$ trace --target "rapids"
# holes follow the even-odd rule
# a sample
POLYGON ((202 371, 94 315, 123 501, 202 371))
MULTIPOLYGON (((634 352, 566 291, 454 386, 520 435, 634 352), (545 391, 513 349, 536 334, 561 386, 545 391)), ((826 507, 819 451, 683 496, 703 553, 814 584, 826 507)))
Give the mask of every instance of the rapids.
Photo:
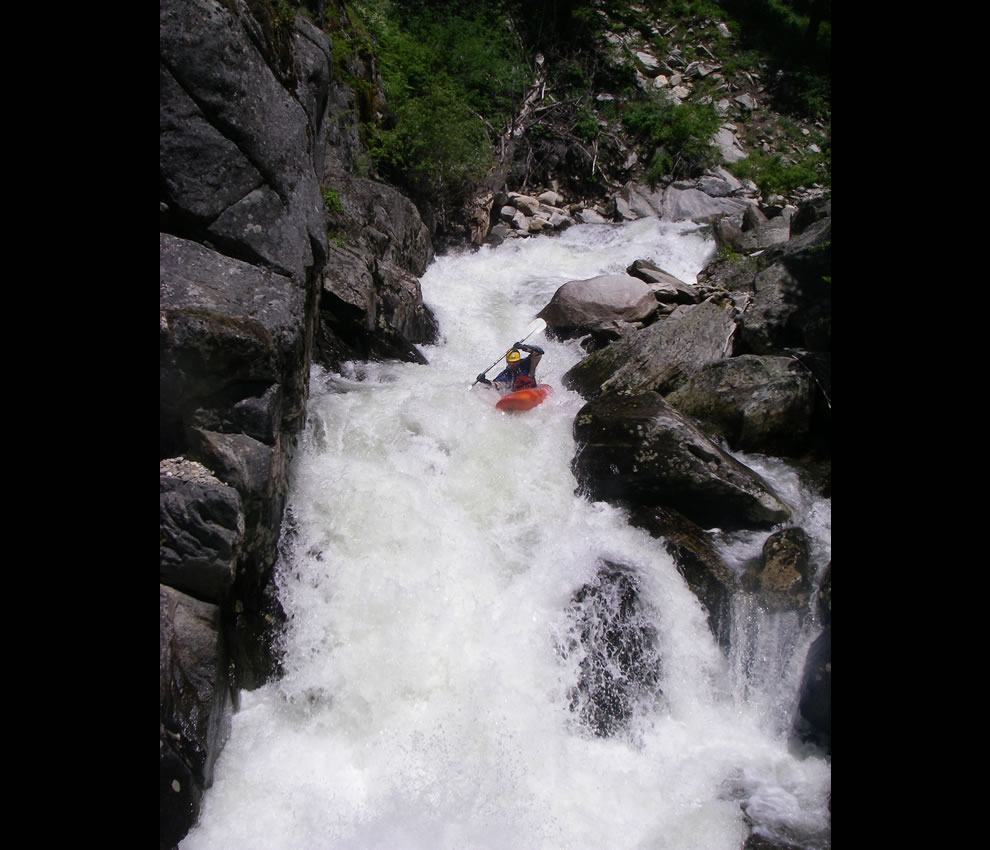
MULTIPOLYGON (((738 850, 751 829, 812 849, 830 846, 830 760, 791 750, 786 739, 805 654, 820 625, 769 621, 757 611, 739 609, 729 658, 718 648, 707 627, 704 611, 657 540, 628 525, 622 511, 574 492, 572 423, 583 400, 562 387, 561 376, 584 355, 577 343, 530 338, 546 350, 537 376, 556 390, 541 406, 520 415, 495 412, 493 391, 472 383, 478 373, 508 349, 563 282, 621 271, 641 257, 692 283, 715 247, 699 228, 646 219, 622 225, 581 225, 555 238, 537 238, 437 257, 422 279, 424 298, 439 320, 442 341, 422 348, 430 364, 350 363, 339 375, 313 367, 307 423, 294 460, 277 580, 288 623, 283 639, 285 677, 242 696, 198 824, 180 845, 183 850, 646 850, 738 850), (575 647, 574 593, 594 580, 603 560, 634 570, 660 661, 659 687, 640 695, 628 725, 612 737, 597 738, 571 707, 582 655, 575 647)), ((770 458, 742 456, 786 495, 814 541, 814 561, 820 570, 830 557, 830 504, 807 495, 788 466, 770 458)), ((726 556, 741 564, 766 535, 725 539, 726 556)))

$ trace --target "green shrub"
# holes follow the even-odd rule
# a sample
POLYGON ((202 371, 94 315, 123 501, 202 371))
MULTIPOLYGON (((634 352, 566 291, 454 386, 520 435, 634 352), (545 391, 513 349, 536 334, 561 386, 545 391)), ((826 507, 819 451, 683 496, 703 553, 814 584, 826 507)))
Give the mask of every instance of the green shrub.
POLYGON ((781 154, 769 155, 757 149, 748 158, 728 166, 728 170, 740 179, 752 180, 764 194, 783 194, 816 183, 830 186, 830 160, 825 153, 813 154, 799 160, 789 160, 781 154))
POLYGON ((394 128, 380 131, 372 146, 372 153, 395 177, 414 191, 448 200, 455 199, 474 181, 482 177, 492 163, 493 151, 484 124, 448 79, 440 78, 419 97, 402 99, 395 107, 396 119, 394 128))
POLYGON ((575 135, 586 142, 591 142, 599 135, 600 129, 598 119, 594 113, 586 108, 579 112, 574 128, 575 135))
POLYGON ((676 104, 661 95, 655 98, 630 104, 623 115, 624 127, 651 150, 647 178, 654 184, 665 176, 680 177, 693 176, 718 161, 717 149, 712 146, 711 139, 720 126, 721 120, 714 106, 702 104, 676 104))
POLYGON ((279 2, 273 5, 274 13, 273 26, 276 33, 283 34, 289 33, 293 31, 295 26, 295 18, 296 10, 285 0, 279 0, 279 2))
POLYGON ((339 194, 336 190, 328 189, 323 190, 323 198, 327 212, 331 214, 342 214, 344 210, 339 194))
POLYGON ((497 16, 484 17, 485 4, 480 5, 475 17, 459 17, 457 4, 449 4, 430 14, 411 15, 410 8, 394 3, 357 3, 376 40, 378 57, 391 115, 387 125, 375 129, 370 140, 371 154, 392 179, 415 193, 430 195, 442 203, 451 202, 494 163, 493 135, 506 125, 517 107, 528 81, 528 67, 519 59, 509 30, 497 16))

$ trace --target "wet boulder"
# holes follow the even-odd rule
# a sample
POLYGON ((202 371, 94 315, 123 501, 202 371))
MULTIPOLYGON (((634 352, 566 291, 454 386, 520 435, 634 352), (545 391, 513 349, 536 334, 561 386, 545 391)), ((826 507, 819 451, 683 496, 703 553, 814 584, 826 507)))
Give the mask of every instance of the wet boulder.
POLYGON ((308 379, 307 293, 290 278, 219 253, 203 245, 162 233, 160 237, 160 436, 165 454, 181 454, 188 441, 188 428, 201 425, 220 430, 239 430, 246 416, 257 426, 256 418, 250 415, 261 398, 272 405, 278 420, 262 426, 266 432, 299 425, 304 411, 308 379))
POLYGON ((831 626, 828 626, 811 645, 806 660, 799 692, 799 702, 793 725, 793 736, 802 743, 814 747, 831 756, 831 626))
POLYGON ((693 186, 682 187, 677 183, 667 188, 663 196, 662 217, 669 221, 707 221, 713 216, 724 214, 732 215, 744 213, 747 207, 753 203, 749 200, 732 197, 713 197, 693 186))
POLYGON ((768 528, 789 518, 791 511, 765 480, 710 441, 697 427, 683 417, 655 391, 635 393, 611 392, 589 402, 578 412, 573 431, 578 447, 572 466, 579 483, 593 498, 629 505, 671 507, 704 528, 768 528))
POLYGON ((642 329, 623 335, 621 339, 589 355, 564 374, 563 384, 586 398, 592 398, 603 393, 617 391, 639 392, 651 390, 665 395, 675 390, 705 365, 731 355, 733 350, 733 336, 736 328, 734 307, 730 303, 712 298, 700 304, 685 308, 683 314, 661 319, 642 329))
POLYGON ((824 626, 823 632, 818 636, 809 649, 805 662, 799 693, 798 707, 793 722, 792 734, 797 741, 831 754, 831 562, 829 562, 822 577, 815 600, 818 614, 824 626))
POLYGON ((611 737, 627 729, 638 706, 656 704, 663 697, 659 686, 662 664, 657 645, 656 612, 641 599, 638 578, 632 568, 605 561, 600 564, 595 581, 582 586, 574 595, 569 610, 573 628, 559 651, 566 658, 579 658, 578 681, 570 693, 570 708, 593 733, 600 737, 611 737))
POLYGON ((829 562, 826 568, 820 584, 816 599, 818 607, 818 613, 821 618, 823 623, 827 626, 831 626, 831 562, 829 562))
POLYGON ((311 155, 313 129, 303 105, 286 90, 299 87, 290 62, 284 62, 288 46, 266 39, 247 7, 194 0, 165 0, 160 6, 160 185, 167 230, 195 241, 210 241, 219 251, 290 277, 302 285, 325 258, 326 237, 319 186, 311 155))
POLYGON ((761 268, 752 279, 751 298, 740 319, 740 353, 776 353, 785 348, 798 348, 813 351, 831 351, 831 242, 830 217, 811 223, 804 232, 784 243, 767 249, 759 258, 761 268))
POLYGON ((744 588, 758 595, 759 599, 771 610, 792 610, 804 612, 808 610, 811 592, 811 567, 808 535, 802 529, 794 527, 778 531, 770 535, 765 542, 760 559, 748 569, 743 579, 744 588))
POLYGON ((739 587, 739 579, 719 553, 711 534, 675 510, 661 506, 636 506, 630 513, 630 523, 648 531, 653 537, 658 538, 692 591, 705 608, 710 629, 721 647, 727 652, 730 648, 731 613, 732 599, 739 587))
POLYGON ((323 272, 316 359, 330 368, 337 368, 342 361, 352 359, 396 359, 424 364, 426 359, 415 345, 435 342, 439 333, 436 319, 424 303, 419 279, 435 255, 428 230, 412 202, 388 185, 337 173, 332 176, 335 195, 334 210, 328 214, 328 225, 333 235, 329 245, 329 258, 323 272))
POLYGON ((654 190, 647 186, 630 181, 621 188, 615 195, 616 210, 622 220, 633 220, 650 217, 660 217, 663 207, 663 189, 654 190))
POLYGON ((812 425, 815 408, 814 376, 796 359, 786 356, 741 355, 708 364, 699 369, 684 385, 666 396, 668 402, 684 415, 696 420, 707 433, 725 440, 733 450, 758 452, 780 456, 800 456, 813 447, 812 425))
POLYGON ((637 259, 627 269, 627 274, 640 279, 647 283, 653 291, 657 300, 663 304, 695 304, 700 302, 702 298, 700 290, 696 287, 686 283, 660 268, 649 260, 637 259))
POLYGON ((202 795, 212 782, 215 762, 230 732, 232 700, 225 669, 227 662, 219 636, 220 622, 219 608, 160 584, 160 844, 171 847, 180 840, 198 816, 202 795))
POLYGON ((607 274, 588 279, 570 281, 558 288, 550 302, 537 316, 546 320, 549 329, 558 337, 568 338, 605 330, 621 323, 633 323, 646 321, 658 310, 658 303, 651 288, 642 280, 631 275, 607 274))
MULTIPOLYGON (((270 576, 286 490, 292 434, 300 427, 307 397, 311 317, 305 291, 289 278, 220 254, 194 242, 160 234, 160 437, 162 457, 184 457, 202 463, 223 484, 236 490, 245 519, 234 583, 245 590, 240 600, 249 607, 249 594, 270 576)), ((241 665, 239 675, 248 675, 253 665, 241 665)), ((269 665, 269 659, 258 659, 261 669, 269 665)), ((184 571, 175 564, 174 575, 184 571)))
POLYGON ((160 463, 160 581, 195 597, 217 604, 223 601, 234 582, 237 562, 244 533, 244 519, 240 497, 236 489, 223 484, 203 466, 183 459, 171 459, 160 463))

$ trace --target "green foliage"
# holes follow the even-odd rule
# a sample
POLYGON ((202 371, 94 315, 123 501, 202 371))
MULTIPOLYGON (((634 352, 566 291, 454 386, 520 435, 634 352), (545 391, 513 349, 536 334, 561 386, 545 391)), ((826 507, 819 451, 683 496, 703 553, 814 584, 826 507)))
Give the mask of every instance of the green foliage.
POLYGON ((353 89, 361 139, 367 145, 367 125, 376 121, 381 103, 376 80, 368 78, 366 58, 376 55, 376 47, 373 38, 357 14, 348 4, 329 4, 325 7, 323 27, 332 40, 335 75, 353 89))
POLYGON ((799 68, 814 69, 816 73, 828 73, 830 66, 831 43, 830 32, 831 0, 720 0, 724 11, 734 19, 733 30, 739 34, 745 47, 755 48, 776 65, 784 65, 792 69, 799 68))
POLYGON ((827 120, 830 118, 831 86, 830 77, 804 69, 783 74, 773 87, 774 100, 778 108, 811 118, 827 120))
POLYGON ((731 245, 723 245, 717 250, 716 255, 717 259, 735 265, 743 265, 747 259, 744 255, 739 254, 731 245))
POLYGON ((650 99, 629 104, 622 118, 625 128, 653 150, 647 172, 647 179, 654 184, 666 176, 679 177, 693 176, 717 161, 719 155, 710 142, 722 122, 714 106, 701 104, 676 104, 661 95, 650 99))
POLYGON ((285 0, 281 0, 273 5, 274 14, 273 19, 273 28, 276 34, 281 35, 289 33, 294 29, 296 10, 285 0))
POLYGON ((396 106, 397 119, 394 128, 380 131, 372 145, 372 155, 405 185, 417 192, 448 200, 456 198, 476 180, 482 177, 492 163, 493 152, 484 123, 473 111, 449 79, 439 78, 420 97, 403 99, 396 106))
MULTIPOLYGON (((521 96, 528 79, 528 68, 519 58, 510 30, 498 19, 479 14, 475 17, 461 17, 451 14, 425 14, 400 26, 400 12, 393 3, 378 3, 367 18, 378 44, 377 55, 390 100, 421 96, 433 87, 437 78, 448 78, 441 85, 456 89, 457 96, 490 122, 508 116, 521 96)), ((369 4, 358 4, 362 11, 369 4)))
POLYGON ((754 50, 739 50, 728 54, 722 60, 722 74, 727 78, 731 78, 742 71, 749 71, 758 67, 761 61, 760 54, 754 50))
MULTIPOLYGON (((793 115, 799 122, 762 123, 758 132, 778 146, 800 150, 815 140, 823 153, 789 158, 754 153, 730 170, 757 183, 767 193, 781 193, 809 183, 830 184, 830 143, 827 137, 801 137, 801 127, 830 123, 830 0, 617 0, 607 4, 594 0, 354 0, 325 7, 326 24, 343 77, 354 87, 362 134, 380 175, 443 207, 451 205, 495 163, 493 143, 509 122, 533 78, 532 58, 541 51, 546 58, 548 111, 531 114, 527 134, 533 139, 570 135, 587 144, 600 138, 603 120, 621 124, 645 148, 646 178, 652 182, 695 176, 721 159, 711 140, 721 122, 714 107, 697 103, 702 96, 719 99, 716 77, 695 82, 692 102, 678 105, 658 94, 643 95, 631 64, 610 58, 601 39, 607 30, 623 31, 660 56, 668 52, 665 40, 680 47, 682 58, 711 59, 694 46, 702 42, 717 53, 724 77, 731 80, 745 72, 758 77, 777 112, 793 115), (385 83, 386 103, 365 70, 373 53, 385 83), (733 39, 708 39, 719 21, 729 25, 733 39), (593 96, 604 91, 617 99, 601 103, 593 96), (658 18, 664 22, 663 36, 654 28, 658 18)), ((248 0, 281 10, 287 0, 248 0)))
POLYGON ((586 142, 591 142, 598 136, 600 129, 598 119, 594 113, 585 108, 581 110, 577 117, 577 120, 574 127, 574 132, 576 136, 586 142))
POLYGON ((392 117, 387 126, 376 129, 370 141, 371 154, 393 179, 415 192, 437 197, 441 202, 452 201, 493 164, 492 132, 507 124, 523 94, 529 75, 527 66, 519 59, 512 33, 497 16, 484 14, 485 2, 465 12, 466 5, 451 1, 431 10, 408 4, 359 2, 357 6, 375 37, 377 54, 392 117))
POLYGON ((341 215, 344 211, 340 196, 336 190, 328 189, 324 189, 323 196, 325 207, 328 213, 341 215))
POLYGON ((751 179, 764 194, 781 194, 815 183, 830 186, 830 159, 824 154, 811 154, 801 160, 791 160, 780 154, 769 156, 757 149, 746 159, 728 166, 728 170, 740 179, 751 179))
POLYGON ((688 19, 701 19, 722 20, 724 13, 717 0, 670 0, 665 5, 665 11, 671 18, 688 19))
POLYGON ((578 59, 572 58, 563 61, 557 72, 557 78, 562 86, 578 93, 590 91, 592 84, 586 69, 578 59))

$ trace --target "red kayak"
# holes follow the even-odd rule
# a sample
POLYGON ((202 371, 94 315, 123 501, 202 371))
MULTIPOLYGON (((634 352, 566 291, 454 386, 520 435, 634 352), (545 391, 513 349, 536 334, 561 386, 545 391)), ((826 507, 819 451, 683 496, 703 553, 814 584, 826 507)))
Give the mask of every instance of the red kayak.
POLYGON ((518 390, 505 395, 496 402, 496 409, 504 411, 526 411, 541 404, 552 391, 552 386, 540 383, 537 387, 518 390))

